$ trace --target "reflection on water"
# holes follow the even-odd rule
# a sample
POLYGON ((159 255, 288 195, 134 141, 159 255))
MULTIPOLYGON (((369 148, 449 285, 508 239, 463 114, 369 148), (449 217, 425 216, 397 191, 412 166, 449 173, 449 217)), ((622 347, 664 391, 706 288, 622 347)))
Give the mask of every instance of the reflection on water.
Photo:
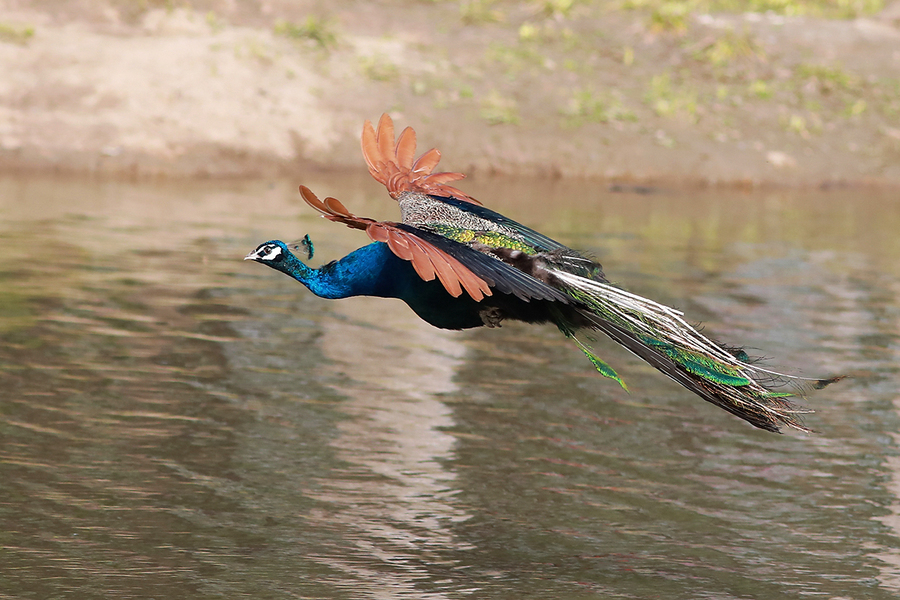
POLYGON ((314 526, 322 527, 334 522, 353 530, 352 536, 357 547, 356 552, 320 557, 324 564, 344 570, 351 577, 342 585, 350 591, 378 598, 396 597, 402 592, 414 592, 417 582, 429 576, 421 562, 458 563, 441 557, 441 552, 468 549, 468 545, 456 539, 448 526, 469 516, 451 503, 455 488, 454 475, 441 464, 452 457, 454 438, 440 429, 454 425, 449 409, 440 399, 441 395, 457 390, 452 380, 466 349, 453 334, 433 330, 423 322, 409 319, 406 307, 398 302, 350 301, 334 306, 336 319, 325 325, 320 344, 333 372, 347 379, 339 388, 347 397, 338 410, 349 417, 338 426, 338 435, 331 443, 350 472, 366 473, 365 479, 330 477, 312 497, 333 506, 327 515, 319 515, 314 526), (379 358, 375 360, 359 360, 366 356, 379 358))
MULTIPOLYGON (((471 182, 468 189, 491 205, 577 247, 592 249, 617 282, 685 310, 724 340, 740 341, 808 375, 850 372, 854 378, 811 397, 813 436, 765 434, 696 399, 611 345, 600 343, 601 352, 630 383, 630 395, 595 375, 581 354, 550 328, 507 325, 497 331, 449 332, 428 328, 400 302, 376 299, 322 301, 279 273, 239 260, 261 240, 312 236, 322 257, 335 258, 366 242, 365 237, 317 218, 296 199, 294 182, 173 183, 156 185, 0 179, 0 481, 0 595, 11 597, 373 597, 892 598, 900 591, 900 492, 898 371, 900 344, 900 212, 893 197, 865 192, 610 195, 592 185, 494 180, 471 182)), ((365 178, 317 176, 303 180, 317 192, 337 196, 358 213, 393 219, 395 206, 365 178)))

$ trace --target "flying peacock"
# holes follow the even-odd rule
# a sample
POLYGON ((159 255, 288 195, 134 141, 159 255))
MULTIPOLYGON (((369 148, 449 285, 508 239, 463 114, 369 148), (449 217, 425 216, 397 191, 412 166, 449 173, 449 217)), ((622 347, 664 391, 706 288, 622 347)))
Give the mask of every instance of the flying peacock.
POLYGON ((395 141, 393 121, 387 114, 381 116, 377 130, 366 120, 362 135, 362 151, 372 177, 383 184, 400 206, 402 222, 381 222, 351 214, 340 201, 330 197, 321 200, 305 186, 300 186, 301 197, 326 218, 366 232, 374 242, 317 269, 307 266, 291 249, 312 257, 314 248, 308 236, 297 246, 275 240, 263 243, 244 258, 265 264, 296 279, 318 296, 333 299, 357 296, 400 298, 421 318, 437 328, 458 330, 484 326, 497 327, 507 318, 531 323, 552 323, 579 347, 600 374, 626 386, 621 377, 578 336, 599 331, 703 399, 763 429, 778 432, 781 424, 808 432, 797 416, 806 410, 795 408, 790 399, 811 388, 819 389, 842 378, 804 379, 765 369, 742 349, 714 342, 690 325, 679 311, 627 291, 608 282, 599 263, 566 246, 481 205, 476 199, 447 184, 465 177, 461 173, 433 172, 441 157, 435 148, 415 159, 416 135, 408 126, 395 141))

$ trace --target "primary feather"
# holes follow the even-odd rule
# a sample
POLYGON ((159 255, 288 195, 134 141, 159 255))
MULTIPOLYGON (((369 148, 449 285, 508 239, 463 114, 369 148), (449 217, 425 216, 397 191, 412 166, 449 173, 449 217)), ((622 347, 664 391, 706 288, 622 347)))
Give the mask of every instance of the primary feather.
POLYGON ((811 388, 821 388, 842 378, 802 379, 762 368, 741 349, 718 344, 690 325, 679 311, 612 285, 606 278, 600 264, 554 240, 481 205, 477 200, 446 183, 464 178, 460 173, 433 173, 441 154, 434 148, 415 160, 416 137, 408 126, 395 142, 393 121, 386 114, 381 117, 377 130, 366 120, 362 135, 362 151, 370 172, 400 204, 401 223, 381 222, 355 216, 333 197, 320 201, 308 188, 300 187, 304 200, 329 219, 367 232, 373 243, 317 270, 304 266, 281 241, 266 242, 247 257, 292 275, 316 294, 331 298, 364 295, 401 298, 421 317, 435 326, 454 329, 498 325, 508 318, 532 323, 552 322, 582 350, 598 372, 625 387, 623 379, 576 335, 581 331, 602 333, 697 395, 760 428, 777 432, 782 425, 808 432, 797 416, 805 411, 794 406, 789 399, 811 388))

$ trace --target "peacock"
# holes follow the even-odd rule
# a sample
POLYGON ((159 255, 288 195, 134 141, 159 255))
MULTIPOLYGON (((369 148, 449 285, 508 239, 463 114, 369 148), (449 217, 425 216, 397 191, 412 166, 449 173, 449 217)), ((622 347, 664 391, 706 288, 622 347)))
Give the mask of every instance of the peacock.
POLYGON ((383 222, 353 215, 339 200, 328 196, 322 201, 307 187, 299 186, 303 200, 329 220, 366 232, 373 242, 338 260, 313 269, 296 255, 312 259, 315 248, 308 236, 293 245, 279 240, 266 241, 245 257, 288 274, 321 298, 340 299, 359 295, 402 299, 421 319, 438 328, 460 330, 478 327, 499 327, 504 320, 553 324, 580 349, 598 372, 627 389, 625 381, 588 345, 594 332, 602 333, 698 396, 762 429, 778 433, 782 425, 808 432, 798 416, 808 410, 796 407, 791 399, 843 378, 809 379, 786 375, 767 369, 741 348, 715 342, 685 320, 683 312, 629 292, 609 282, 597 261, 486 207, 471 196, 447 184, 463 178, 462 173, 433 172, 442 155, 434 148, 415 159, 416 133, 407 126, 395 140, 393 120, 385 113, 375 129, 367 119, 362 132, 362 152, 370 173, 400 206, 401 222, 383 222))

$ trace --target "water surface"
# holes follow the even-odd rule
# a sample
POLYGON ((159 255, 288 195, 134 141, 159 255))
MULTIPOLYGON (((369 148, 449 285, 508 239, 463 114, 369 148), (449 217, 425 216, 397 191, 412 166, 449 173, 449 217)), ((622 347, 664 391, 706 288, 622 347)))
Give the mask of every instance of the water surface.
MULTIPOLYGON (((508 324, 498 330, 450 332, 429 328, 400 302, 380 299, 321 300, 278 272, 240 259, 260 242, 312 235, 318 265, 368 242, 363 234, 323 220, 299 201, 295 181, 136 184, 45 179, 0 179, 0 597, 21 598, 552 598, 893 598, 900 590, 900 472, 898 398, 900 339, 900 202, 891 194, 854 190, 828 191, 611 193, 598 184, 496 180, 469 181, 466 190, 508 215, 598 257, 612 280, 679 308, 720 339, 749 346, 795 374, 855 376, 808 399, 815 435, 763 433, 691 395, 610 343, 597 348, 630 384, 630 394, 594 373, 580 352, 551 328, 508 324)), ((397 219, 392 200, 366 178, 320 174, 302 179, 318 194, 337 196, 358 214, 397 219)))

